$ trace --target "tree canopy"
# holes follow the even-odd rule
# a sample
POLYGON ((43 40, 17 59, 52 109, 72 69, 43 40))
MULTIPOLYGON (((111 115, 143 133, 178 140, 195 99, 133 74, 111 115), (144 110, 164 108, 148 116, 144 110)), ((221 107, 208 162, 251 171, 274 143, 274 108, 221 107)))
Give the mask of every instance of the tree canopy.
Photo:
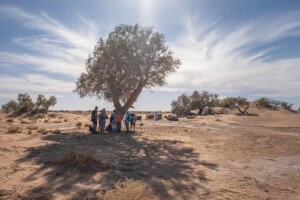
POLYGON ((176 70, 181 64, 180 60, 174 57, 172 52, 165 43, 164 35, 153 31, 153 27, 144 27, 137 25, 119 25, 111 32, 106 40, 101 38, 95 47, 93 54, 90 55, 86 62, 86 72, 81 74, 76 83, 76 87, 75 91, 82 97, 89 96, 96 96, 100 99, 103 98, 107 101, 112 102, 116 109, 124 113, 137 99, 143 88, 149 88, 155 86, 163 86, 166 82, 166 76, 176 70))

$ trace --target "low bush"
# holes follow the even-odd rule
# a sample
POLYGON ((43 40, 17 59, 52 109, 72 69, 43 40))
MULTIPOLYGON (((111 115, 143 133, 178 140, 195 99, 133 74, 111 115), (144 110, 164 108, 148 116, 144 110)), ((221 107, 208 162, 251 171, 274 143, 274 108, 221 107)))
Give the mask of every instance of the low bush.
POLYGON ((43 128, 41 130, 40 128, 37 132, 45 135, 45 134, 49 133, 47 132, 49 131, 43 128))
POLYGON ((57 129, 53 131, 52 134, 61 134, 61 131, 57 129))
POLYGON ((10 118, 6 120, 6 122, 11 123, 15 122, 13 121, 15 120, 10 118))
POLYGON ((101 199, 106 200, 147 200, 153 199, 153 193, 150 188, 149 185, 141 181, 132 180, 127 178, 124 182, 120 182, 116 183, 114 189, 112 189, 108 190, 105 194, 99 194, 98 192, 97 196, 101 199))
POLYGON ((44 123, 48 123, 50 121, 46 119, 45 121, 44 119, 44 123))
POLYGON ((38 130, 38 126, 32 125, 25 127, 29 130, 38 130))
POLYGON ((19 126, 11 126, 7 129, 7 133, 21 133, 22 132, 22 128, 19 126))
POLYGON ((68 122, 68 119, 64 119, 64 122, 68 122))
POLYGON ((92 151, 83 149, 77 149, 73 150, 68 150, 64 153, 63 153, 61 157, 60 156, 57 163, 59 164, 59 165, 71 168, 82 168, 93 165, 95 163, 99 162, 95 157, 94 153, 92 151))
POLYGON ((59 120, 55 120, 55 121, 52 122, 54 123, 61 123, 63 122, 59 120))
POLYGON ((76 125, 77 127, 81 127, 82 126, 82 122, 77 122, 76 125))

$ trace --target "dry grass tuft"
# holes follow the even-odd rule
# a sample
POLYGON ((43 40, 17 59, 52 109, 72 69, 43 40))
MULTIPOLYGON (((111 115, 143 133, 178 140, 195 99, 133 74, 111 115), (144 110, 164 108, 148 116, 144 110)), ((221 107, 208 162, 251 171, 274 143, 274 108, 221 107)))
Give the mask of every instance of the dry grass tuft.
POLYGON ((28 126, 27 125, 26 129, 31 130, 38 130, 38 126, 32 125, 28 126))
POLYGON ((138 124, 141 126, 144 126, 144 124, 142 123, 138 124))
POLYGON ((149 185, 141 181, 137 181, 129 179, 127 179, 123 182, 119 182, 115 184, 115 189, 108 190, 104 195, 98 193, 97 195, 100 199, 105 200, 148 200, 153 199, 153 193, 149 187, 149 185))
POLYGON ((52 134, 61 134, 61 131, 57 129, 53 131, 52 134))
POLYGON ((13 121, 15 120, 10 118, 6 120, 6 122, 11 123, 15 122, 13 121))
POLYGON ((44 123, 48 123, 50 121, 46 119, 45 121, 44 119, 44 123))
POLYGON ((22 128, 19 126, 10 126, 7 130, 9 131, 6 133, 21 133, 22 132, 22 128))
POLYGON ((47 130, 43 128, 41 129, 40 129, 36 132, 39 133, 44 134, 44 135, 48 133, 48 130, 47 130))
POLYGON ((77 127, 81 127, 82 126, 82 122, 77 122, 76 125, 77 127))
POLYGON ((61 123, 63 122, 59 120, 55 120, 55 121, 52 122, 54 123, 61 123))
POLYGON ((89 127, 90 126, 87 122, 86 124, 85 122, 84 127, 89 127))
POLYGON ((32 134, 32 130, 28 130, 28 133, 29 135, 32 134))
POLYGON ((58 163, 59 165, 71 168, 83 168, 89 166, 90 166, 96 163, 100 163, 95 157, 94 153, 92 151, 83 149, 77 149, 73 150, 69 150, 64 153, 58 160, 58 163))
POLYGON ((64 122, 68 122, 68 119, 64 119, 64 122))

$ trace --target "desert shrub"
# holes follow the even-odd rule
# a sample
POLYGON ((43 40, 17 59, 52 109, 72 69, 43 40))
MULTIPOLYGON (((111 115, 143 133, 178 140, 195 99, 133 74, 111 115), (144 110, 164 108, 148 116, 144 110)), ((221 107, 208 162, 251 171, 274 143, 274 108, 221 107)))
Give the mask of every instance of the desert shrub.
POLYGON ((29 130, 38 130, 38 126, 32 125, 25 127, 29 130))
POLYGON ((249 107, 249 102, 246 98, 242 97, 227 97, 222 100, 221 105, 222 107, 232 109, 238 109, 239 112, 243 114, 245 114, 247 111, 249 107))
POLYGON ((73 168, 83 168, 95 164, 93 163, 97 163, 98 161, 95 157, 94 152, 84 149, 76 149, 74 150, 68 150, 62 154, 62 156, 58 158, 58 162, 57 163, 62 166, 73 168))
POLYGON ((149 185, 144 182, 135 180, 127 179, 123 182, 120 182, 116 183, 114 189, 112 189, 108 190, 105 194, 97 194, 100 199, 107 200, 148 200, 153 199, 153 193, 150 188, 149 185))
POLYGON ((28 130, 28 134, 32 134, 32 130, 28 130))
POLYGON ((12 118, 8 119, 7 118, 6 122, 11 123, 15 122, 14 121, 14 119, 10 119, 12 118))
POLYGON ((258 106, 262 108, 266 108, 271 109, 281 108, 289 110, 292 110, 293 106, 293 104, 291 103, 287 103, 289 102, 275 100, 270 98, 263 97, 256 100, 257 107, 258 106))
POLYGON ((47 132, 49 131, 43 128, 39 129, 37 132, 45 135, 45 134, 49 133, 47 132))
POLYGON ((59 120, 55 120, 55 121, 52 122, 54 123, 61 123, 63 122, 59 120))
POLYGON ((68 119, 64 119, 64 122, 68 122, 68 119))
POLYGON ((7 111, 5 112, 13 111, 17 110, 18 106, 18 103, 16 101, 12 100, 7 103, 2 105, 2 110, 7 111))
POLYGON ((86 124, 85 122, 84 127, 89 127, 90 126, 87 122, 86 124))
POLYGON ((57 118, 59 119, 63 119, 63 117, 61 116, 59 117, 57 118))
POLYGON ((57 129, 53 131, 52 134, 61 134, 61 131, 57 129))
POLYGON ((77 122, 76 125, 77 127, 81 127, 82 126, 82 122, 77 122))
POLYGON ((54 118, 58 117, 57 116, 57 114, 53 113, 49 114, 49 117, 54 118))
POLYGON ((46 123, 48 123, 50 121, 46 119, 46 120, 43 121, 46 123))
POLYGON ((18 111, 21 112, 29 112, 33 110, 34 108, 34 104, 30 96, 26 93, 22 94, 18 94, 18 99, 17 97, 18 103, 18 111))
POLYGON ((7 129, 7 133, 21 133, 22 132, 22 128, 19 126, 11 126, 7 129))
POLYGON ((176 99, 178 100, 172 101, 171 105, 172 109, 172 113, 175 114, 176 114, 177 117, 180 117, 188 115, 191 111, 191 100, 189 96, 185 94, 183 94, 176 99))
POLYGON ((142 123, 138 124, 141 126, 144 126, 144 124, 142 123))

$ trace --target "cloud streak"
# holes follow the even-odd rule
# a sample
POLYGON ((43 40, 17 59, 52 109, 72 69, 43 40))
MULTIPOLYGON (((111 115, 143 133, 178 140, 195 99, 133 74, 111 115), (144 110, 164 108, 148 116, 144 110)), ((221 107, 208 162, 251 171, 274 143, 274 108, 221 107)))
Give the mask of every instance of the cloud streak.
POLYGON ((167 91, 190 91, 195 89, 202 90, 206 89, 227 94, 235 94, 244 93, 252 95, 260 95, 260 94, 272 96, 300 97, 300 82, 299 78, 300 70, 300 57, 285 56, 278 58, 274 56, 273 51, 278 50, 284 53, 287 49, 282 48, 279 44, 271 45, 283 39, 300 36, 300 12, 294 12, 288 14, 265 17, 251 21, 242 25, 227 27, 213 23, 202 26, 199 28, 198 24, 206 24, 200 22, 195 18, 188 17, 185 21, 184 25, 186 32, 176 41, 172 42, 171 46, 175 53, 182 61, 182 66, 176 74, 171 75, 168 79, 168 85, 160 90, 167 91))

